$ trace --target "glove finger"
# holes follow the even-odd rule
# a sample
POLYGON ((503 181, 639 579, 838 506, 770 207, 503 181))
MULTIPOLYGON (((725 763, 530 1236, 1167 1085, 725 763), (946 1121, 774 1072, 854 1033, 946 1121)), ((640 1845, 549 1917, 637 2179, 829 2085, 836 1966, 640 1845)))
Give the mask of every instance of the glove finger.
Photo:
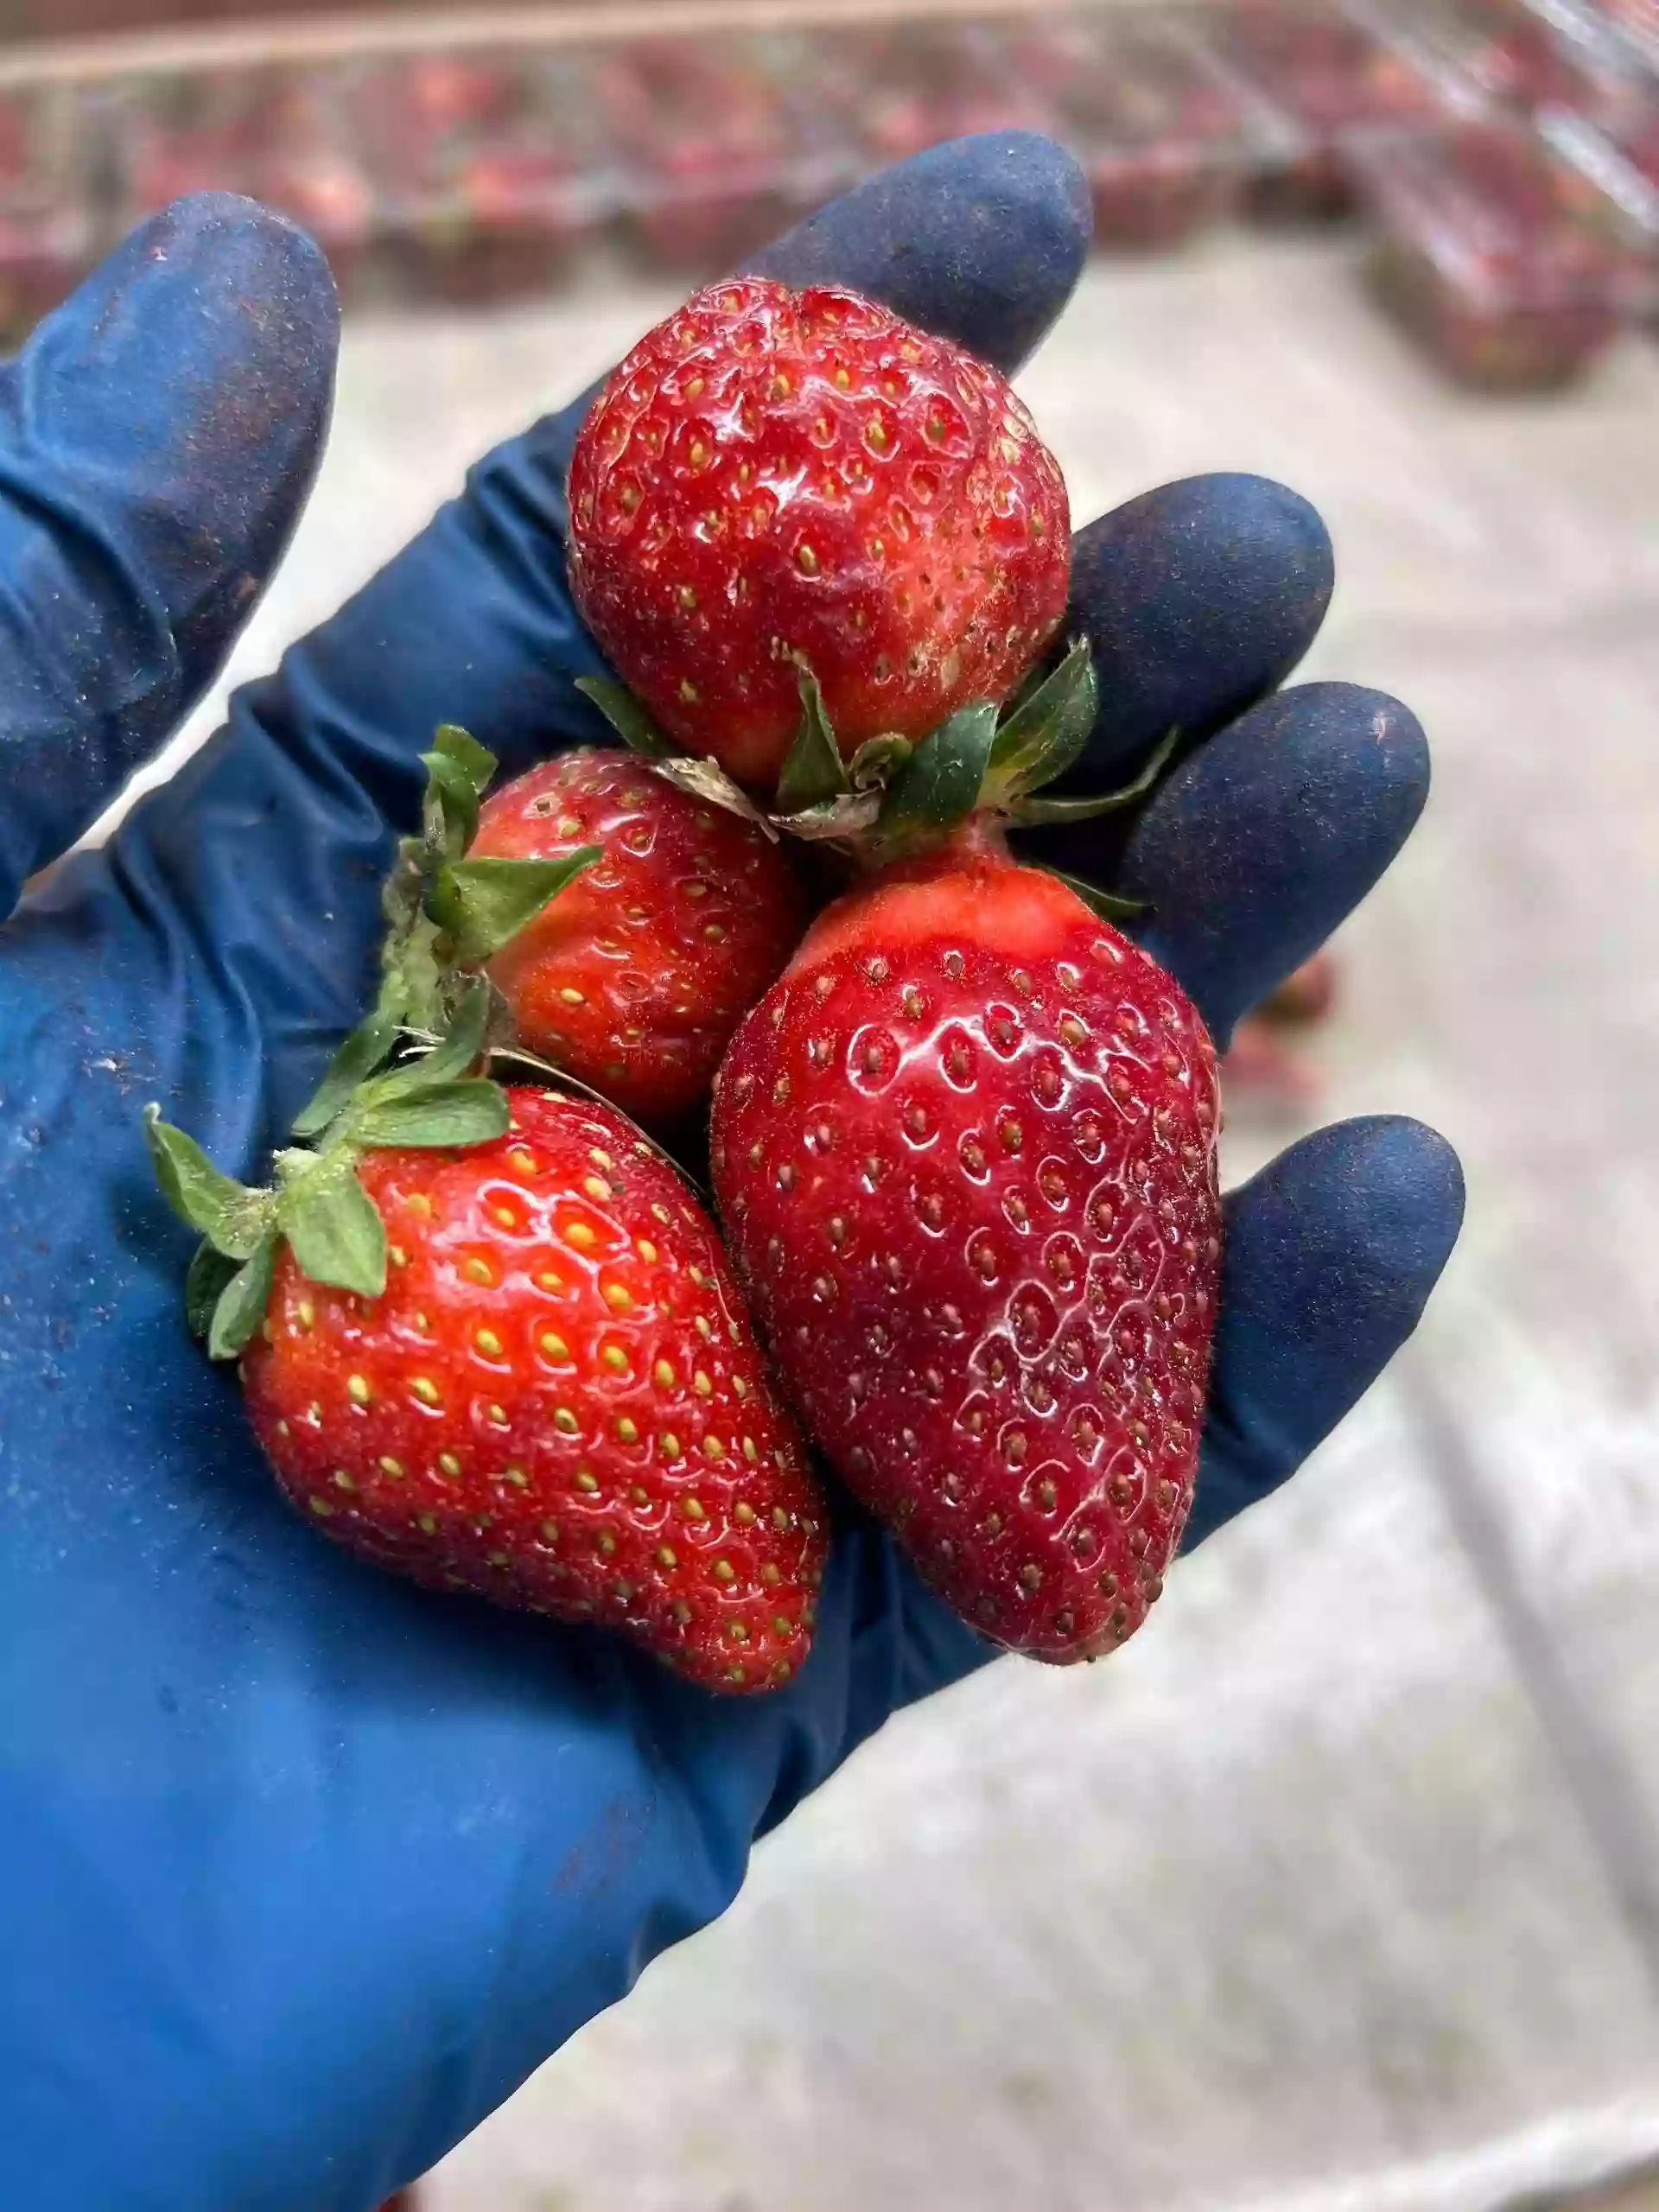
POLYGON ((1427 741, 1410 711, 1385 695, 1346 683, 1318 682, 1267 697, 1185 760, 1125 832, 1113 817, 1031 839, 1037 856, 1148 903, 1135 934, 1193 997, 1218 1046, 1225 1046, 1236 1020, 1316 950, 1371 888, 1400 849, 1425 804, 1430 779, 1427 741))
POLYGON ((1427 743, 1416 717, 1389 696, 1351 684, 1320 682, 1269 697, 1192 755, 1135 823, 1119 876, 1127 893, 1150 902, 1141 941, 1194 996, 1218 1042, 1227 1039, 1236 1020, 1320 946, 1379 880, 1402 846, 1426 804, 1431 776, 1427 743))
MULTIPOLYGON (((1074 161, 1052 142, 1027 130, 1006 130, 949 141, 876 174, 819 208, 742 265, 746 271, 801 288, 811 285, 844 286, 885 302, 906 321, 957 343, 1012 376, 1036 352, 1071 295, 1088 251, 1093 220, 1087 183, 1074 161)), ((550 454, 563 478, 578 426, 601 386, 597 382, 545 425, 550 454)))
POLYGON ((1186 1540, 1189 1547, 1280 1485, 1342 1420, 1412 1333, 1459 1236, 1465 1198, 1458 1155, 1437 1133, 1406 1117, 1374 1116, 1330 1126, 1298 1142, 1230 1197, 1214 1363, 1197 1499, 1186 1540))
POLYGON ((1173 727, 1192 738, 1209 735, 1285 680, 1312 645, 1328 607, 1335 575, 1331 541, 1319 515, 1300 495, 1268 479, 1218 473, 1180 480, 1147 493, 1083 529, 1076 542, 1069 618, 1071 634, 1086 633, 1092 642, 1101 703, 1090 746, 1068 781, 1077 790, 1111 788, 1173 727))
POLYGON ((1058 318, 1077 281, 1091 238, 1092 214, 1087 182, 1074 161, 1053 143, 1026 130, 1004 130, 950 142, 875 175, 803 221, 749 264, 755 271, 794 285, 840 284, 880 299, 917 326, 946 337, 1011 375, 1033 353, 1058 318))
POLYGON ((338 322, 333 285, 320 253, 293 226, 250 202, 217 194, 181 201, 142 226, 40 327, 22 356, 0 369, 0 916, 10 910, 22 881, 77 837, 207 686, 283 550, 315 475, 330 405, 338 322))

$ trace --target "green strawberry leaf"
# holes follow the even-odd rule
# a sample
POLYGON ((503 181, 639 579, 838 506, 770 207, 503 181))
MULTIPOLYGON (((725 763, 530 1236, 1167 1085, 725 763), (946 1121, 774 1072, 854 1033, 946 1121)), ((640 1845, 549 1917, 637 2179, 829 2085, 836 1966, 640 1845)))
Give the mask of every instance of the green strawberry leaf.
POLYGON ((207 1348, 210 1357, 217 1360, 233 1359, 244 1350, 263 1322, 269 1303, 278 1241, 276 1230, 269 1229, 243 1264, 232 1274, 217 1300, 207 1331, 207 1348))
POLYGON ((427 895, 428 912, 452 940, 454 960, 467 966, 486 962, 543 910, 575 876, 601 856, 601 847, 591 845, 557 859, 537 860, 493 857, 455 861, 440 870, 427 895))
POLYGON ((1029 796, 1015 800, 1007 809, 1009 818, 1022 827, 1051 826, 1087 821, 1135 806, 1147 798, 1157 785, 1181 741, 1180 729, 1173 728, 1154 750, 1136 778, 1129 785, 1100 796, 1049 799, 1029 796))
POLYGON ((484 1055, 493 1005, 493 990, 486 978, 474 974, 462 979, 454 995, 454 1006, 437 1042, 428 1051, 405 1060, 365 1084, 355 1103, 359 1112, 366 1111, 385 1102, 411 1096, 466 1075, 484 1055))
POLYGON ((630 749, 650 760, 673 758, 677 749, 655 724, 637 699, 624 686, 608 678, 588 677, 576 679, 575 689, 588 698, 630 749))
POLYGON ((277 1221, 302 1270, 312 1281, 377 1298, 385 1289, 387 1262, 385 1233, 378 1211, 358 1180, 349 1152, 325 1163, 311 1154, 289 1153, 278 1157, 278 1171, 284 1182, 277 1203, 277 1221))
POLYGON ((433 741, 434 750, 453 763, 470 780, 477 795, 480 796, 489 785, 498 765, 497 756, 459 725, 445 723, 436 728, 433 741))
POLYGON ((433 1085, 412 1094, 365 1106, 356 1119, 355 1132, 365 1144, 375 1147, 467 1147, 486 1142, 506 1134, 512 1116, 505 1094, 498 1084, 479 1077, 433 1085))
POLYGON ((348 1034, 334 1055, 318 1088, 292 1124, 292 1135, 304 1139, 317 1135, 344 1111, 359 1089, 387 1059, 398 1037, 402 1022, 391 1002, 393 995, 383 988, 381 1001, 366 1019, 348 1034))
POLYGON ((989 702, 979 702, 960 709, 927 734, 900 768, 887 794, 878 823, 878 842, 889 848, 952 827, 975 811, 996 735, 996 708, 989 702))
POLYGON ((195 1141, 161 1119, 160 1107, 153 1103, 144 1109, 143 1127, 157 1183, 175 1213, 232 1261, 246 1261, 259 1242, 270 1217, 270 1195, 241 1184, 214 1168, 195 1141))
POLYGON ((239 1264, 219 1252, 204 1238, 193 1257, 186 1278, 185 1298, 187 1324, 192 1335, 201 1341, 208 1338, 214 1313, 223 1293, 238 1272, 239 1264))
POLYGON ((801 664, 797 671, 802 709, 798 732, 779 776, 776 796, 777 810, 785 816, 822 804, 851 789, 850 780, 823 703, 820 687, 809 668, 801 664))
POLYGON ((1004 709, 1005 718, 1010 716, 1027 703, 1046 683, 1052 672, 1040 658, 1029 668, 1005 703, 1004 709))
POLYGON ((1109 893, 1090 882, 1056 868, 1046 867, 1044 870, 1070 890, 1100 918, 1116 925, 1137 919, 1150 912, 1149 902, 1109 893))
POLYGON ((988 797, 992 803, 1022 796, 1058 778, 1079 756, 1095 724, 1098 693, 1089 642, 1081 639, 1071 647, 1058 667, 1003 719, 990 756, 988 797))

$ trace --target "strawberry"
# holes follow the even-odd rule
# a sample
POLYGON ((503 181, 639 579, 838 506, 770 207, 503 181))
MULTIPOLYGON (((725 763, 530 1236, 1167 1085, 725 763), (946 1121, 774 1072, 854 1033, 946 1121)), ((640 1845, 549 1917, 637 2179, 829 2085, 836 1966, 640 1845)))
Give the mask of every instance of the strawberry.
POLYGON ((1174 982, 1065 881, 1011 860, 992 812, 1029 822, 1072 820, 1142 795, 1170 745, 1130 791, 1093 802, 1030 796, 1071 758, 1094 718, 1094 682, 1081 647, 1001 725, 991 710, 959 715, 905 762, 864 842, 876 870, 817 919, 781 978, 739 1027, 719 1077, 711 1134, 715 1188, 731 1249, 786 1384, 815 1440, 857 1497, 898 1534, 926 1581, 997 1643, 1055 1663, 1095 1657, 1133 1632, 1158 1594, 1190 1507, 1203 1417, 1219 1262, 1216 1058, 1200 1018, 1174 982))
MULTIPOLYGON (((676 1124, 701 1103, 735 1021, 779 970, 804 927, 809 906, 799 872, 751 807, 741 817, 703 797, 701 765, 662 759, 645 766, 619 752, 590 748, 543 764, 486 799, 496 758, 462 729, 442 727, 425 760, 430 773, 420 835, 403 839, 385 897, 388 924, 379 1003, 369 1027, 385 1042, 400 1027, 431 1036, 443 1030, 480 972, 496 987, 488 1041, 542 1057, 566 1077, 658 1126, 676 1124)), ((604 710, 639 745, 638 720, 606 684, 586 683, 604 710)))
POLYGON ((700 1104, 737 1020, 778 975, 806 925, 806 898, 792 861, 753 823, 700 800, 620 753, 587 749, 544 763, 495 792, 484 803, 471 856, 542 861, 571 858, 581 847, 601 846, 604 855, 523 926, 491 961, 488 972, 507 1001, 519 1043, 595 1087, 632 1116, 662 1127, 681 1120, 700 1104))
POLYGON ((413 1580, 569 1620, 613 1623, 709 1688, 760 1688, 787 1678, 805 1655, 822 1546, 819 1516, 796 1430, 774 1400, 714 1230, 672 1172, 613 1111, 542 1091, 513 1088, 507 1134, 466 1150, 375 1149, 359 1162, 358 1179, 391 1236, 387 1288, 375 1300, 312 1283, 285 1247, 276 1267, 264 1331, 251 1340, 241 1364, 251 1425, 289 1499, 349 1549, 413 1580))
MULTIPOLYGON (((365 1557, 416 1580, 570 1620, 614 1624, 696 1681, 723 1691, 756 1691, 785 1681, 807 1652, 827 1538, 797 1430, 774 1396, 715 1232, 671 1166, 613 1107, 480 1077, 494 994, 476 974, 447 980, 448 1028, 421 1058, 400 1057, 407 1033, 389 1010, 430 944, 392 898, 395 944, 380 1006, 346 1042, 296 1128, 314 1141, 279 1153, 272 1187, 251 1190, 218 1173, 190 1139, 148 1109, 146 1132, 164 1194, 203 1237, 187 1284, 187 1310, 214 1357, 238 1357, 251 1424, 286 1495, 321 1529, 365 1557)), ((483 940, 535 880, 492 873, 519 863, 447 862, 433 877, 445 933, 483 940)))
POLYGON ((1065 607, 1070 564, 1069 514, 1064 481, 1022 404, 996 371, 851 292, 741 277, 707 288, 646 336, 610 378, 579 432, 569 469, 569 575, 578 607, 623 681, 659 730, 747 785, 772 786, 801 724, 798 671, 810 671, 848 758, 877 737, 917 740, 966 703, 1003 701, 1053 634, 1065 607))

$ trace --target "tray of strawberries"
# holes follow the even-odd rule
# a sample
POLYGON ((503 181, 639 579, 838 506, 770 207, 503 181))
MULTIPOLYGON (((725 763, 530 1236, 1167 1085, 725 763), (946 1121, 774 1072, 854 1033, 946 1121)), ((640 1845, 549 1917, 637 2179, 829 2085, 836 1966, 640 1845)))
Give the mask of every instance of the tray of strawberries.
MULTIPOLYGON (((925 21, 858 26, 817 32, 806 43, 806 67, 814 101, 826 118, 852 169, 861 171, 908 157, 948 138, 992 130, 1027 129, 1054 133, 1058 110, 1039 73, 1013 55, 995 32, 982 25, 925 21)), ((1076 34, 1086 47, 1094 38, 1091 18, 1078 16, 1076 34)))
POLYGON ((1351 155, 1361 146, 1432 121, 1446 111, 1446 89, 1431 71, 1357 14, 1317 0, 1228 0, 1204 19, 1211 48, 1281 121, 1291 139, 1286 156, 1266 165, 1251 188, 1250 208, 1265 220, 1322 219, 1346 216, 1356 206, 1351 155))
POLYGON ((357 67, 351 79, 350 108, 375 177, 381 222, 400 289, 413 296, 470 304, 501 302, 543 289, 611 212, 614 181, 580 66, 561 53, 466 49, 398 56, 357 67))
POLYGON ((1562 112, 1543 118, 1541 130, 1553 150, 1618 210, 1643 269, 1634 309, 1638 318, 1650 324, 1659 321, 1659 87, 1649 85, 1614 116, 1594 118, 1562 112))
POLYGON ((798 79, 783 41, 760 37, 663 35, 635 41, 592 58, 589 93, 615 154, 629 227, 643 252, 663 267, 702 275, 741 259, 761 245, 840 180, 826 165, 823 120, 804 112, 798 79))
POLYGON ((1512 122, 1465 123, 1394 149, 1366 170, 1367 194, 1380 226, 1371 270, 1377 293, 1453 378, 1498 391, 1554 389, 1579 381, 1606 350, 1638 298, 1642 269, 1619 211, 1599 185, 1535 134, 1512 122))
POLYGON ((1085 819, 1141 800, 1173 756, 1173 737, 1123 792, 1052 797, 1093 730, 1097 691, 1088 645, 1065 639, 1072 541, 1065 481, 1024 404, 995 369, 855 294, 740 278, 709 285, 645 335, 604 385, 576 436, 568 474, 570 590, 614 676, 581 685, 620 743, 565 753, 499 786, 491 752, 457 727, 435 734, 425 809, 391 864, 380 990, 299 1116, 267 1187, 232 1182, 153 1107, 145 1118, 159 1183, 201 1240, 183 1294, 208 1357, 238 1363, 249 1419, 282 1491, 316 1534, 412 1582, 615 1632, 712 1694, 758 1697, 791 1682, 811 1648, 836 1484, 888 1530, 937 1595, 992 1643, 1057 1665, 1114 1651, 1147 1618, 1192 1500, 1221 1275, 1217 1059, 1199 1014, 1174 979, 1121 929, 1122 905, 1013 854, 1007 830, 1085 819))
POLYGON ((1629 62, 1609 40, 1569 12, 1547 11, 1522 0, 1356 0, 1358 12, 1387 26, 1401 45, 1472 99, 1522 115, 1557 108, 1592 115, 1616 109, 1630 79, 1629 62))
POLYGON ((1095 243, 1108 249, 1155 250, 1177 246, 1233 212, 1249 177, 1280 143, 1263 112, 1190 35, 1189 18, 1160 11, 1124 18, 1069 12, 1020 17, 983 35, 998 74, 1039 91, 1049 111, 1047 128, 1077 153, 1090 179, 1095 216, 1095 243))

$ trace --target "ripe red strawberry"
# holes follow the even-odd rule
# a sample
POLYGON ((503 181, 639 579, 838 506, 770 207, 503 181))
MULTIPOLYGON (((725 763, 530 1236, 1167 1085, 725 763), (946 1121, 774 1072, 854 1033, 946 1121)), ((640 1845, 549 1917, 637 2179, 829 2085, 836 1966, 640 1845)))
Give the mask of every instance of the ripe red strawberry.
POLYGON ((582 427, 569 469, 569 576, 578 607, 617 671, 664 732, 745 784, 773 785, 801 719, 798 667, 810 669, 847 758, 866 740, 894 733, 916 740, 965 702, 1003 700, 1052 637, 1065 612, 1071 558, 1065 483, 1021 404, 996 371, 850 292, 741 278, 709 287, 647 335, 614 372, 582 427))
POLYGON ((720 1691, 760 1691, 786 1681, 808 1651, 827 1536, 798 1433, 774 1395, 715 1230, 671 1167, 612 1109, 543 1091, 424 1073, 420 1064, 369 1078, 333 1126, 327 1147, 282 1154, 275 1192, 250 1192, 217 1175, 187 1137, 148 1117, 160 1178, 172 1202, 207 1238, 192 1271, 192 1314, 219 1357, 239 1354, 251 1422, 285 1493, 316 1526, 355 1553, 412 1580, 569 1621, 615 1625, 694 1681, 720 1691), (408 1143, 376 1144, 380 1128, 407 1130, 408 1143))
POLYGON ((819 918, 782 978, 741 1025, 721 1074, 712 1128, 715 1182, 732 1250, 785 1380, 814 1438, 855 1492, 900 1535, 925 1579, 991 1638, 1051 1662, 1094 1657, 1132 1633, 1159 1592, 1189 1510, 1202 1423, 1219 1256, 1215 1057, 1199 1017, 1170 976, 1053 876, 1017 866, 983 830, 862 885, 819 918))
POLYGON ((806 896, 791 857, 753 823, 684 792, 621 752, 584 750, 543 764, 493 794, 484 804, 471 856, 546 861, 596 845, 603 853, 496 953, 487 970, 507 1000, 519 1042, 604 1093, 634 1117, 665 1127, 700 1105, 737 1020, 780 971, 806 925, 806 896))

